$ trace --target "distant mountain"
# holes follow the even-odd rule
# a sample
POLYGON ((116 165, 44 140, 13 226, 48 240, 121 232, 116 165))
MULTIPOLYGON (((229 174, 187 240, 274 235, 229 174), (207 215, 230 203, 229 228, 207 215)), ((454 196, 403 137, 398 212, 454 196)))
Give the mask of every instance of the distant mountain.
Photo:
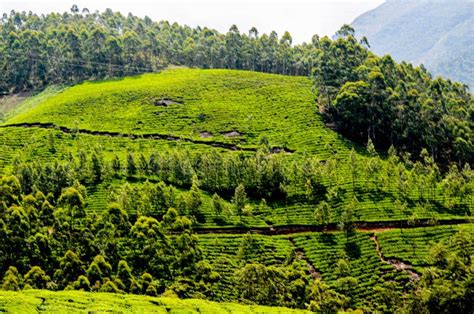
POLYGON ((356 18, 352 24, 358 37, 366 36, 374 52, 378 54, 391 54, 398 62, 403 60, 418 64, 423 64, 435 75, 441 75, 469 85, 474 90, 474 0, 412 0, 408 1, 400 0, 389 0, 378 7, 356 18))

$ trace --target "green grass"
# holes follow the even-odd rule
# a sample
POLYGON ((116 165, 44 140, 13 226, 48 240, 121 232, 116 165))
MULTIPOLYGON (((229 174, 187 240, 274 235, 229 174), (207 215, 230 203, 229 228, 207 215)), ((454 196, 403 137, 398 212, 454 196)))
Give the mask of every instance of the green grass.
POLYGON ((250 305, 242 305, 234 303, 219 303, 196 299, 191 299, 183 300, 175 298, 163 297, 153 297, 133 295, 122 295, 107 293, 96 293, 76 291, 66 291, 56 292, 40 290, 28 290, 21 292, 0 291, 0 312, 13 313, 113 313, 224 313, 310 313, 306 311, 279 307, 273 307, 250 305))

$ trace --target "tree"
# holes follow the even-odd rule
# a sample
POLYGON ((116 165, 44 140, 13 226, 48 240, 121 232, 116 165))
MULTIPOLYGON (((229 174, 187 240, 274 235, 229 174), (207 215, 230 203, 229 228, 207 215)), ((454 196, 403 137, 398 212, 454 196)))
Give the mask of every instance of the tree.
POLYGON ((80 276, 84 274, 84 266, 78 255, 69 249, 60 260, 59 269, 55 272, 54 277, 59 284, 61 288, 65 288, 68 284, 72 284, 80 276))
POLYGON ((10 266, 4 275, 1 288, 6 291, 18 291, 21 289, 22 283, 22 279, 23 279, 21 275, 18 271, 16 267, 12 266, 10 266))
POLYGON ((28 285, 36 289, 44 289, 48 288, 49 284, 51 281, 50 277, 38 266, 34 266, 25 274, 24 279, 25 285, 28 285))
POLYGON ((199 210, 202 204, 202 202, 201 191, 200 193, 197 177, 194 177, 190 192, 189 193, 187 200, 187 208, 189 213, 196 217, 199 215, 199 210))
POLYGON ((120 175, 122 170, 121 166, 121 162, 118 156, 116 154, 112 160, 112 169, 114 172, 116 176, 120 175))
POLYGON ((335 313, 341 311, 345 305, 348 301, 346 297, 340 294, 335 291, 330 289, 328 285, 319 279, 316 279, 311 286, 309 298, 310 302, 307 308, 311 311, 319 313, 335 313))
POLYGON ((429 258, 434 266, 425 268, 416 288, 413 291, 407 307, 410 313, 430 312, 431 313, 468 313, 472 307, 472 280, 474 277, 474 273, 471 260, 465 258, 462 248, 469 243, 472 245, 472 237, 466 238, 462 235, 456 235, 450 239, 452 247, 449 251, 445 245, 441 243, 435 244, 431 250, 429 258), (458 237, 464 238, 460 247, 457 241, 458 237))
POLYGON ((76 189, 72 187, 69 187, 62 193, 58 200, 59 204, 71 209, 80 209, 84 208, 85 204, 84 198, 83 197, 81 193, 76 189))
POLYGON ((127 155, 127 174, 129 177, 133 177, 137 172, 137 167, 135 161, 134 156, 130 151, 127 155))
POLYGON ((325 228, 327 225, 329 221, 329 216, 330 208, 329 204, 325 201, 321 201, 316 208, 315 213, 315 217, 318 223, 322 225, 325 228))
POLYGON ((74 225, 76 218, 81 218, 86 215, 84 210, 85 204, 84 199, 82 195, 78 190, 73 187, 69 187, 62 193, 58 200, 59 204, 64 206, 70 210, 70 214, 71 220, 74 225))
POLYGON ((242 298, 261 304, 280 304, 284 295, 286 278, 285 274, 282 270, 272 266, 267 267, 264 265, 251 263, 253 264, 247 264, 241 269, 236 272, 236 280, 239 286, 239 291, 242 298))
POLYGON ((90 283, 87 277, 83 275, 82 275, 77 278, 77 279, 73 284, 73 288, 76 290, 86 291, 90 291, 91 289, 90 283))
POLYGON ((240 221, 242 218, 243 210, 247 202, 247 195, 245 191, 245 188, 243 184, 239 184, 236 188, 234 193, 233 202, 235 206, 237 215, 239 215, 240 221))
POLYGON ((94 152, 92 155, 91 160, 92 166, 91 166, 93 177, 93 182, 96 183, 101 182, 103 178, 103 168, 101 158, 94 152))
POLYGON ((340 229, 346 233, 346 236, 353 231, 354 227, 354 222, 353 218, 354 212, 357 208, 358 204, 358 201, 356 197, 353 197, 349 204, 344 205, 342 214, 340 218, 339 225, 340 229))
POLYGON ((212 197, 212 206, 217 216, 220 217, 222 213, 224 208, 223 199, 216 193, 214 193, 212 197))
POLYGON ((134 280, 131 269, 126 261, 122 260, 120 260, 118 265, 117 272, 117 277, 122 285, 120 288, 121 290, 128 291, 132 288, 132 283, 134 280))
POLYGON ((111 275, 112 269, 111 265, 108 263, 102 255, 96 255, 93 260, 89 266, 86 272, 88 278, 90 282, 94 283, 94 286, 97 286, 98 283, 100 288, 100 282, 104 282, 105 278, 107 278, 111 275))

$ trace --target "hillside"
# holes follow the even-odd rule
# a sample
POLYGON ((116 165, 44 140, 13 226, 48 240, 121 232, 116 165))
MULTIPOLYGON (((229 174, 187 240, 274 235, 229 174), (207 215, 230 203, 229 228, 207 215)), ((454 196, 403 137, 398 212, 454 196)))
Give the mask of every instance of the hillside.
POLYGON ((474 84, 472 77, 472 70, 474 66, 474 47, 472 43, 474 39, 473 35, 474 23, 474 4, 470 1, 463 0, 449 1, 445 0, 439 1, 424 0, 420 1, 410 1, 392 0, 384 3, 378 7, 360 16, 353 21, 352 25, 359 37, 367 36, 372 49, 377 55, 390 54, 398 61, 405 61, 417 64, 423 64, 435 75, 440 75, 467 84, 472 88, 474 84))
POLYGON ((311 82, 308 78, 255 73, 246 71, 176 69, 164 71, 159 74, 150 74, 113 81, 86 83, 72 87, 58 95, 50 98, 34 108, 19 114, 5 121, 4 125, 32 123, 49 123, 72 130, 76 128, 93 132, 108 132, 148 137, 153 136, 174 138, 192 142, 236 145, 238 148, 255 149, 264 135, 272 148, 278 148, 300 154, 317 152, 322 147, 336 143, 341 147, 349 148, 350 144, 344 143, 336 133, 326 130, 314 102, 314 98, 311 93, 311 82))
MULTIPOLYGON (((416 212, 419 219, 430 219, 434 214, 443 219, 462 218, 471 208, 469 203, 448 209, 441 188, 429 196, 435 201, 434 206, 426 207, 419 202, 417 190, 407 191, 412 201, 407 204, 413 211, 394 210, 393 198, 399 198, 400 190, 396 185, 397 178, 383 179, 384 172, 390 172, 389 164, 377 157, 373 159, 363 148, 355 146, 325 126, 314 102, 309 79, 240 71, 176 69, 119 80, 83 84, 69 88, 58 94, 38 95, 41 100, 22 112, 21 108, 1 126, 0 137, 3 142, 3 164, 8 167, 15 159, 26 162, 76 157, 79 151, 89 157, 96 152, 104 166, 117 159, 125 170, 130 152, 136 159, 138 169, 142 158, 148 162, 152 156, 157 159, 158 165, 167 162, 165 153, 176 154, 188 168, 183 170, 182 179, 177 179, 173 169, 152 171, 137 171, 132 176, 142 182, 132 182, 132 187, 140 191, 145 180, 162 180, 177 187, 176 193, 181 194, 190 186, 193 173, 198 174, 204 192, 199 223, 205 226, 231 226, 243 221, 250 226, 267 226, 293 224, 314 225, 314 202, 322 199, 330 187, 341 196, 330 204, 339 209, 329 212, 329 222, 336 223, 343 206, 349 204, 353 196, 357 196, 360 209, 355 213, 357 222, 405 219, 416 212), (251 194, 252 214, 239 218, 232 211, 224 220, 213 213, 211 195, 215 192, 222 194, 226 206, 230 206, 231 194, 241 180, 251 194), (263 155, 254 160, 256 174, 249 173, 233 174, 229 164, 237 158, 254 156, 259 150, 263 155), (379 178, 367 178, 362 170, 372 158, 377 165, 379 178), (315 186, 314 196, 307 196, 307 181, 309 177, 315 186), (275 183, 266 178, 262 171, 275 171, 275 183), (271 194, 282 192, 282 185, 287 186, 284 199, 271 194), (352 178, 351 158, 356 158, 357 165, 352 178), (269 184, 274 192, 264 191, 262 184, 269 184), (383 185, 386 194, 373 195, 383 185), (320 167, 317 163, 326 160, 326 169, 320 167), (267 205, 262 207, 259 200, 266 198, 267 205), (349 157, 350 149, 357 148, 353 157, 349 157), (210 159, 205 167, 202 163, 203 158, 210 159), (314 168, 310 169, 290 170, 303 167, 314 168), (260 167, 273 167, 267 170, 260 167)), ((121 190, 129 174, 120 171, 100 184, 90 186, 86 203, 89 210, 102 211, 111 195, 121 190)), ((405 184, 415 184, 417 178, 406 173, 405 184)), ((126 209, 134 214, 136 207, 126 209)), ((460 199, 453 199, 455 205, 460 199)))
POLYGON ((265 305, 333 312, 341 310, 392 311, 439 303, 437 287, 451 286, 457 289, 446 304, 457 310, 462 309, 471 274, 473 190, 472 169, 468 166, 440 169, 426 150, 416 162, 397 154, 392 147, 388 153, 377 152, 371 142, 365 147, 350 142, 327 125, 316 103, 310 78, 231 70, 172 68, 158 73, 84 83, 69 87, 48 89, 17 104, 0 126, 0 235, 0 274, 2 290, 24 290, 23 294, 16 292, 0 292, 0 309, 76 310, 115 307, 132 311, 159 311, 159 303, 173 311, 287 311, 283 309, 255 307, 265 305), (440 274, 434 289, 426 274, 435 269, 440 274), (89 292, 48 292, 29 289, 82 290, 89 292), (455 277, 447 265, 461 265, 455 277), (172 295, 186 300, 153 297, 172 295), (228 303, 256 304, 248 307, 228 303))

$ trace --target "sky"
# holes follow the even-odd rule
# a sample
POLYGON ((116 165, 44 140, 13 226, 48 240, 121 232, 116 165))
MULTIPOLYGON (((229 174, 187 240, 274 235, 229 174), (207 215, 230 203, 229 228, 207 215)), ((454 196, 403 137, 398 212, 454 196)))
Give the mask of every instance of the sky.
POLYGON ((193 1, 189 0, 127 0, 102 0, 48 1, 44 0, 24 1, 0 0, 0 12, 21 11, 32 11, 36 13, 62 12, 69 11, 73 4, 77 4, 80 9, 87 8, 92 12, 97 10, 102 11, 107 8, 126 14, 131 13, 139 17, 149 16, 153 21, 164 20, 192 26, 206 26, 226 33, 232 24, 236 24, 241 32, 247 32, 253 25, 262 33, 268 33, 274 30, 281 36, 285 31, 289 31, 293 38, 293 43, 309 42, 314 34, 331 36, 344 24, 349 24, 359 15, 380 5, 385 0, 251 0, 197 0, 193 1))

